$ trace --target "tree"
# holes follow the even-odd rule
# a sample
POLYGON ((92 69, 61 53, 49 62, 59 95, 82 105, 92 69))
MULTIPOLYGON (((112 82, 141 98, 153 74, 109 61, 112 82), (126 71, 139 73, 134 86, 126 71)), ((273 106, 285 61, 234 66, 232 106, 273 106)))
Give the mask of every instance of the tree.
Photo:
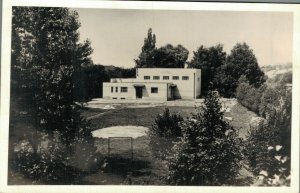
MULTIPOLYGON (((36 131, 32 146, 34 150, 34 154, 37 154, 37 148, 39 137, 38 133, 46 133, 54 140, 56 135, 66 148, 64 152, 64 156, 56 157, 61 163, 67 163, 67 158, 77 151, 82 151, 81 155, 88 159, 94 150, 92 134, 89 125, 86 120, 81 117, 74 99, 74 73, 82 67, 91 65, 92 62, 89 56, 93 51, 88 40, 79 44, 79 34, 78 30, 80 26, 78 19, 78 13, 65 8, 19 7, 13 7, 12 30, 12 81, 11 85, 12 91, 11 100, 16 104, 17 112, 24 111, 27 116, 25 121, 21 124, 34 126, 36 131), (90 144, 88 149, 85 144, 90 144)), ((12 121, 10 129, 18 129, 12 121)), ((12 117, 18 117, 18 114, 12 114, 12 117)))
POLYGON ((164 112, 161 114, 157 115, 157 116, 152 127, 149 131, 150 144, 152 151, 156 157, 160 158, 165 159, 166 157, 169 153, 173 145, 173 141, 177 141, 177 138, 182 136, 181 133, 180 123, 184 120, 183 119, 180 115, 180 114, 175 113, 171 114, 168 108, 166 108, 164 112), (165 148, 160 148, 163 147, 165 148))
POLYGON ((235 91, 238 85, 238 81, 241 75, 245 75, 250 84, 257 88, 262 85, 265 81, 265 76, 262 70, 259 68, 257 60, 254 54, 252 49, 245 43, 237 43, 233 48, 228 56, 226 60, 226 64, 223 66, 221 66, 217 73, 215 81, 217 88, 221 88, 221 94, 226 97, 230 97, 235 96, 235 91))
POLYGON ((221 66, 225 64, 226 56, 226 52, 223 51, 223 46, 219 44, 218 45, 207 48, 202 45, 203 46, 200 46, 196 52, 192 52, 195 54, 191 60, 188 64, 189 69, 190 68, 194 68, 201 69, 201 84, 202 82, 201 88, 201 92, 204 96, 208 92, 208 88, 210 83, 214 81, 215 76, 217 69, 221 66))
POLYGON ((169 172, 167 176, 168 183, 179 185, 216 185, 233 184, 236 177, 241 166, 240 161, 242 157, 240 148, 241 144, 241 139, 238 138, 237 133, 224 119, 224 115, 221 109, 221 104, 219 100, 219 94, 215 91, 209 91, 205 99, 204 104, 197 113, 187 120, 183 122, 181 127, 183 135, 180 139, 180 141, 174 145, 172 153, 169 159, 169 172))
POLYGON ((188 58, 188 50, 181 45, 174 46, 170 44, 168 44, 159 48, 155 48, 156 38, 155 34, 152 35, 152 31, 151 27, 148 31, 148 33, 147 38, 145 38, 143 47, 138 59, 135 60, 136 66, 138 68, 184 68, 186 61, 188 58))
POLYGON ((148 67, 148 63, 147 62, 149 55, 155 48, 156 38, 155 34, 152 35, 152 29, 150 28, 149 27, 147 36, 144 40, 144 45, 142 47, 142 51, 139 56, 138 59, 135 60, 136 66, 137 68, 148 67))
POLYGON ((168 45, 153 50, 150 54, 148 60, 147 58, 148 67, 161 68, 184 68, 185 66, 186 61, 188 57, 188 50, 181 45, 177 45, 176 47, 170 44, 166 44, 168 45))

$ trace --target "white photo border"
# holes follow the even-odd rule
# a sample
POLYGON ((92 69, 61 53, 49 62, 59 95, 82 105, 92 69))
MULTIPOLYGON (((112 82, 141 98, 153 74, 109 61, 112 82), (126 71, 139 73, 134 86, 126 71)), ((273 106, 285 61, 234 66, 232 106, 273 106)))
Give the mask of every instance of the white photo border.
POLYGON ((299 129, 300 107, 299 103, 300 95, 300 17, 300 4, 282 4, 260 3, 228 3, 220 2, 216 3, 208 2, 174 2, 124 1, 108 1, 86 0, 3 0, 2 34, 1 55, 1 93, 0 116, 0 192, 11 192, 15 193, 34 192, 44 193, 53 192, 70 192, 74 193, 79 192, 101 192, 101 193, 122 191, 130 193, 151 192, 170 192, 174 193, 181 192, 198 192, 200 191, 208 193, 213 192, 248 193, 295 193, 299 192, 299 129), (10 71, 11 37, 11 28, 12 6, 27 6, 50 7, 87 8, 118 9, 177 10, 227 11, 248 11, 281 12, 288 12, 293 13, 293 62, 292 118, 292 144, 291 153, 292 157, 291 164, 291 187, 249 187, 239 186, 233 187, 181 186, 135 186, 91 185, 92 186, 83 185, 7 185, 8 165, 9 108, 10 88, 10 71))

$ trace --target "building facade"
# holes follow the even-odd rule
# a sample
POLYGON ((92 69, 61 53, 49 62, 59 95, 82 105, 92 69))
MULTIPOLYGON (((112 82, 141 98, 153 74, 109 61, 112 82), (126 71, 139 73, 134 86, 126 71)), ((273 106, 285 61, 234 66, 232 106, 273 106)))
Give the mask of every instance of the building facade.
POLYGON ((194 99, 200 97, 201 83, 201 69, 171 68, 136 68, 136 78, 130 78, 126 79, 120 78, 113 78, 108 82, 103 82, 103 98, 110 99, 148 99, 163 100, 186 99, 194 99))

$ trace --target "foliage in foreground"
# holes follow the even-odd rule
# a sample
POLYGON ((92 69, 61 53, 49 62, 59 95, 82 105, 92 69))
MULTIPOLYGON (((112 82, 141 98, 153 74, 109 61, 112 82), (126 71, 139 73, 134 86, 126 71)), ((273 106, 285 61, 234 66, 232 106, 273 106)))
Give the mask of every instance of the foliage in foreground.
MULTIPOLYGON (((85 156, 95 151, 93 144, 93 140, 89 124, 80 114, 74 98, 74 75, 76 71, 82 67, 90 65, 92 62, 89 56, 93 51, 88 40, 83 43, 79 43, 79 30, 80 24, 78 20, 78 13, 65 8, 13 7, 12 30, 12 52, 11 99, 14 104, 16 104, 15 109, 11 113, 11 117, 18 119, 18 115, 13 112, 23 112, 27 117, 19 121, 18 124, 10 121, 10 131, 29 127, 33 127, 35 131, 33 136, 34 140, 27 139, 31 144, 33 162, 19 162, 28 168, 25 171, 33 170, 37 168, 36 164, 43 161, 42 154, 38 152, 39 144, 45 141, 37 133, 45 133, 51 137, 58 136, 58 140, 51 140, 56 146, 60 143, 62 152, 58 154, 52 151, 50 146, 46 147, 49 156, 53 158, 55 164, 71 165, 70 160, 66 159, 73 155, 82 156, 85 160, 90 158, 85 156), (19 128, 21 124, 23 128, 19 128)), ((50 175, 50 170, 44 170, 50 175)), ((28 154, 20 154, 21 157, 28 154)))
POLYGON ((290 167, 291 149, 291 107, 292 95, 290 90, 284 89, 275 101, 271 101, 265 111, 267 122, 267 124, 261 127, 254 128, 250 131, 246 146, 246 150, 250 168, 254 174, 256 176, 262 179, 261 185, 289 185, 290 181, 290 173, 291 165, 290 167))
POLYGON ((159 158, 165 159, 166 157, 169 153, 173 145, 173 141, 176 141, 178 137, 182 137, 181 131, 180 124, 183 120, 179 113, 178 115, 177 113, 171 114, 168 108, 166 108, 164 112, 161 114, 157 115, 157 116, 153 125, 151 129, 149 130, 150 146, 154 155, 155 156, 159 158))
POLYGON ((204 104, 196 114, 181 124, 182 134, 180 141, 175 144, 168 159, 169 163, 169 172, 167 176, 167 183, 174 185, 228 185, 233 184, 241 166, 240 162, 242 158, 241 149, 241 140, 238 136, 236 131, 224 120, 224 115, 222 111, 218 93, 215 91, 210 91, 205 99, 204 104))

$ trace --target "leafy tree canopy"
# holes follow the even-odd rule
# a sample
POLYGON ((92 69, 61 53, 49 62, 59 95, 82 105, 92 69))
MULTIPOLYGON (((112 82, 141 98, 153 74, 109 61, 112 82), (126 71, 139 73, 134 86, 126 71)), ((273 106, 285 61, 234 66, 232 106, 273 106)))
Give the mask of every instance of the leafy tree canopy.
POLYGON ((90 55, 93 51, 88 40, 82 43, 79 42, 79 34, 78 30, 80 26, 78 19, 78 13, 65 8, 22 7, 13 7, 12 30, 12 100, 17 100, 19 108, 25 109, 32 118, 30 119, 38 130, 47 131, 50 135, 55 131, 59 131, 61 139, 67 146, 72 147, 75 141, 80 142, 91 139, 91 134, 88 125, 85 120, 81 118, 75 104, 73 91, 74 83, 74 72, 84 66, 88 66, 92 64, 90 55))
POLYGON ((219 88, 222 95, 226 97, 230 97, 235 96, 235 91, 238 85, 238 81, 241 75, 245 75, 248 80, 250 85, 254 85, 256 88, 260 86, 264 83, 266 79, 264 74, 258 65, 258 63, 252 49, 245 43, 237 43, 231 51, 226 60, 226 64, 224 65, 218 70, 215 81, 217 88, 219 88))
POLYGON ((135 61, 137 69, 138 68, 184 68, 189 53, 188 50, 181 45, 174 46, 170 44, 168 44, 159 48, 155 48, 156 38, 155 34, 152 35, 152 31, 151 27, 148 31, 148 34, 144 41, 144 45, 142 47, 142 51, 139 56, 135 61))
POLYGON ((204 96, 208 91, 208 88, 210 83, 214 81, 215 75, 219 67, 225 64, 226 56, 226 52, 223 51, 223 45, 218 44, 218 45, 207 48, 202 45, 203 46, 200 46, 196 52, 192 52, 195 54, 191 60, 188 64, 189 69, 190 68, 194 68, 201 69, 201 92, 204 96))

